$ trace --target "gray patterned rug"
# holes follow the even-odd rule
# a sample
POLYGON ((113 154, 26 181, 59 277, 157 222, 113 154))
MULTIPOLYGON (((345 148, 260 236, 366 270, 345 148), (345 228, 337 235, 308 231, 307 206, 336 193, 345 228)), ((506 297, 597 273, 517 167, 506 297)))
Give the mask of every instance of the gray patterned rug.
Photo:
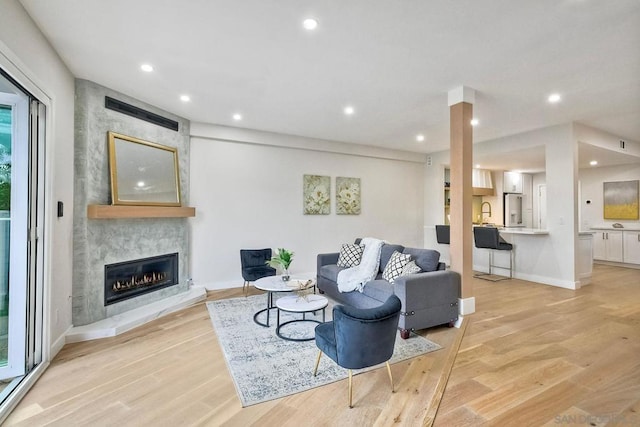
MULTIPOLYGON (((254 313, 266 306, 266 294, 208 302, 207 307, 216 333, 243 407, 279 398, 347 378, 348 371, 338 366, 325 355, 321 360, 317 376, 313 377, 313 370, 318 352, 315 341, 299 342, 286 341, 277 337, 275 333, 276 310, 271 311, 270 328, 259 326, 253 320, 254 313)), ((398 334, 393 357, 389 363, 394 363, 436 350, 441 349, 439 345, 417 335, 412 335, 408 340, 402 340, 398 334)), ((282 335, 298 337, 312 336, 316 323, 302 322, 288 325, 281 329, 282 335)), ((331 320, 333 302, 329 300, 329 305, 326 309, 326 321, 331 320)), ((294 315, 282 312, 281 322, 292 319, 294 315)), ((323 319, 319 311, 315 317, 307 314, 307 318, 323 319)), ((262 322, 266 321, 265 312, 259 318, 262 322)))

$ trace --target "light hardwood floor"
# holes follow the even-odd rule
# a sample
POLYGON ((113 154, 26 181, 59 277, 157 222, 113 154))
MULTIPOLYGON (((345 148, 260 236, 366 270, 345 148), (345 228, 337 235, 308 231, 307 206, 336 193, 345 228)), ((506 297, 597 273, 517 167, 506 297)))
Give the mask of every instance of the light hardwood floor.
POLYGON ((476 288, 476 313, 472 316, 460 348, 434 426, 466 426, 485 425, 506 426, 577 425, 617 425, 640 426, 640 270, 595 265, 593 283, 578 291, 567 290, 515 280, 480 284, 476 288))
MULTIPOLYGON (((385 368, 354 376, 354 409, 348 409, 346 380, 281 399, 241 408, 204 304, 199 304, 113 338, 66 345, 42 377, 6 421, 5 425, 32 426, 49 425, 71 426, 80 425, 162 426, 191 425, 267 426, 334 425, 430 425, 440 426, 513 425, 572 425, 604 425, 613 418, 611 425, 640 425, 640 271, 596 265, 592 284, 576 292, 517 280, 493 283, 475 280, 477 314, 467 317, 466 331, 443 327, 420 332, 446 349, 391 366, 397 391, 391 395, 385 368), (429 406, 442 388, 444 392, 439 408, 429 406), (447 384, 440 379, 450 363, 454 365, 447 384), (461 338, 460 352, 450 353, 461 338)), ((241 296, 241 289, 210 293, 210 299, 241 296)))

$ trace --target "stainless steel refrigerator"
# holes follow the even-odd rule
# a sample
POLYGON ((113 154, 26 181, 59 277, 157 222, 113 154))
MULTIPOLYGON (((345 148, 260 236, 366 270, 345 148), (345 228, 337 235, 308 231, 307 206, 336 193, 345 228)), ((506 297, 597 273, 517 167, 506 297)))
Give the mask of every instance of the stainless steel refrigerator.
POLYGON ((505 227, 524 227, 523 221, 522 208, 522 195, 518 194, 504 193, 504 223, 505 227))

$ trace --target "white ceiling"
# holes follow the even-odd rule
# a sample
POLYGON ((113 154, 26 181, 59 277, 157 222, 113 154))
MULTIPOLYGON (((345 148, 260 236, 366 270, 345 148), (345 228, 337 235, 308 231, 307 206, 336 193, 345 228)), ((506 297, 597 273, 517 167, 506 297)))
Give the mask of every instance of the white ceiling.
POLYGON ((20 0, 75 76, 88 79, 194 121, 241 127, 420 152, 433 152, 448 148, 449 119, 446 93, 462 84, 477 90, 474 114, 481 122, 473 131, 476 142, 575 120, 607 131, 626 139, 640 141, 640 0, 490 0, 351 0, 347 1, 269 0, 218 1, 210 0, 169 1, 147 0, 20 0), (309 33, 300 25, 307 16, 319 20, 318 30, 309 33), (564 100, 555 106, 545 102, 551 92, 559 92, 564 100), (147 61, 156 68, 152 74, 141 72, 139 66, 147 61), (357 112, 349 118, 341 110, 349 103, 357 112), (177 97, 186 93, 193 99, 185 105, 177 97), (245 117, 239 124, 231 118, 235 111, 245 117), (415 142, 418 132, 426 136, 425 142, 415 142))

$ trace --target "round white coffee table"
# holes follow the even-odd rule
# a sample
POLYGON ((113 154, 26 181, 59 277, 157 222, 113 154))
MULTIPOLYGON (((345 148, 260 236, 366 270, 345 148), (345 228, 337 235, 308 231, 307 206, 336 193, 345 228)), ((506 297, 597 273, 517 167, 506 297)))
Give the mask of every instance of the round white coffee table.
POLYGON ((278 292, 291 292, 296 290, 296 284, 304 283, 310 280, 313 282, 310 286, 314 287, 314 293, 315 291, 315 278, 311 278, 299 275, 292 275, 289 281, 283 281, 281 275, 276 276, 269 276, 259 279, 254 282, 254 288, 268 292, 267 293, 267 301, 266 308, 260 310, 254 314, 253 318, 255 323, 265 327, 269 327, 270 319, 270 310, 276 308, 273 299, 273 293, 278 292), (258 318, 259 314, 266 312, 266 323, 261 322, 258 318))
POLYGON ((315 336, 304 338, 294 338, 285 336, 281 334, 281 328, 286 325, 299 322, 314 322, 319 324, 325 322, 325 310, 328 304, 327 298, 323 296, 315 294, 310 294, 305 296, 292 295, 279 298, 276 302, 277 314, 277 318, 276 335, 284 340, 295 341, 308 341, 313 340, 315 336), (302 319, 295 319, 280 324, 280 311, 302 314, 302 319), (314 319, 307 319, 305 314, 314 312, 322 310, 322 322, 314 319))

